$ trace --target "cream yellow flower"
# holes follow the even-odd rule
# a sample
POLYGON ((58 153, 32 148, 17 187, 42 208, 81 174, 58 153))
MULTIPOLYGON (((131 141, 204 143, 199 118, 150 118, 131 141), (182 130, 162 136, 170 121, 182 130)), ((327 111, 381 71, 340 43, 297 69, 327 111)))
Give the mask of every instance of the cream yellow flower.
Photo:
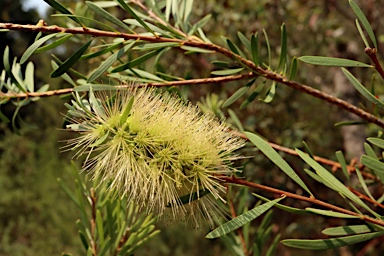
POLYGON ((220 182, 217 177, 221 175, 231 175, 238 171, 230 164, 239 157, 232 152, 244 146, 244 141, 232 135, 227 126, 208 114, 204 114, 195 106, 183 102, 174 96, 167 94, 157 94, 155 89, 143 88, 104 92, 89 92, 89 100, 82 99, 78 94, 72 104, 68 106, 68 115, 72 123, 66 128, 79 132, 80 136, 68 142, 68 148, 78 151, 76 155, 88 154, 82 170, 89 172, 103 186, 109 189, 114 190, 143 206, 149 211, 155 211, 162 216, 167 206, 172 210, 173 216, 183 215, 193 220, 197 225, 201 216, 208 220, 212 226, 221 211, 215 200, 224 201, 225 188, 220 182))

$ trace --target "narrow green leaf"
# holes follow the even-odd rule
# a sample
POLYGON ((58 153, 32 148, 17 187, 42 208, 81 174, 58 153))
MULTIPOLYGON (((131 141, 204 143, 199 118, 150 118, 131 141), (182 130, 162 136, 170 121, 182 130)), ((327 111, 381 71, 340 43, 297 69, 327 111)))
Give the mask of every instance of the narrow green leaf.
POLYGON ((106 53, 110 53, 113 50, 120 47, 123 43, 124 42, 128 42, 123 40, 125 39, 122 39, 122 41, 119 41, 115 43, 108 45, 103 45, 106 46, 105 48, 99 51, 90 53, 88 54, 82 55, 81 60, 93 58, 104 54, 106 53))
POLYGON ((368 67, 372 68, 374 66, 360 62, 347 59, 329 57, 317 56, 303 56, 298 58, 298 61, 299 60, 306 63, 314 65, 326 66, 347 67, 368 67))
POLYGON ((368 196, 374 201, 376 201, 370 192, 364 179, 359 168, 356 165, 355 170, 357 175, 360 183, 363 189, 368 196))
POLYGON ((180 48, 187 51, 187 53, 197 52, 202 53, 214 53, 214 51, 200 48, 196 47, 186 46, 181 46, 180 48))
MULTIPOLYGON (((287 212, 295 214, 309 214, 309 212, 305 210, 297 208, 286 206, 282 204, 277 203, 276 202, 275 207, 287 212)), ((271 200, 264 197, 260 195, 253 193, 251 194, 266 202, 270 202, 271 200)))
POLYGON ((226 42, 231 51, 239 55, 244 58, 246 58, 244 54, 239 48, 239 47, 235 45, 232 41, 227 38, 226 37, 226 42))
POLYGON ((100 249, 97 251, 99 251, 98 255, 101 256, 106 255, 106 253, 110 247, 111 245, 111 237, 107 237, 104 243, 102 244, 100 244, 100 249))
POLYGON ((379 138, 367 138, 367 142, 368 141, 374 145, 375 145, 383 149, 384 149, 384 140, 379 138))
POLYGON ((340 163, 343 173, 347 179, 349 183, 350 179, 349 173, 348 171, 345 158, 344 157, 344 153, 343 155, 342 151, 338 151, 334 154, 336 154, 337 161, 340 163))
POLYGON ((374 159, 378 159, 378 157, 377 157, 375 152, 371 146, 367 143, 364 143, 364 149, 367 155, 374 159))
POLYGON ((134 101, 134 97, 132 96, 129 100, 129 101, 124 110, 122 114, 121 115, 120 123, 121 125, 125 124, 132 108, 134 101))
POLYGON ((268 59, 268 66, 272 65, 271 64, 271 49, 268 36, 266 31, 267 30, 263 29, 263 34, 265 38, 265 42, 267 47, 268 59))
POLYGON ((25 76, 24 83, 26 87, 26 89, 30 92, 34 92, 34 66, 32 62, 29 62, 27 65, 25 72, 25 76))
POLYGON ((37 53, 43 52, 48 50, 53 49, 62 44, 74 36, 71 34, 62 34, 63 36, 57 40, 51 43, 41 47, 37 48, 34 53, 36 54, 37 53))
POLYGON ((374 171, 376 175, 380 178, 381 182, 384 183, 384 163, 383 163, 378 160, 366 155, 362 155, 360 160, 362 164, 374 171))
POLYGON ((277 70, 282 69, 284 69, 285 64, 286 66, 287 56, 287 34, 285 24, 283 23, 281 27, 281 42, 280 57, 278 66, 277 70))
POLYGON ((345 74, 347 78, 358 91, 366 98, 373 103, 379 107, 384 108, 384 102, 380 100, 377 98, 358 81, 349 71, 343 68, 342 69, 343 73, 345 74))
POLYGON ((179 44, 181 43, 169 42, 164 42, 160 43, 152 43, 142 44, 134 47, 133 49, 136 50, 140 50, 144 51, 149 50, 162 49, 168 47, 172 47, 181 45, 179 44))
POLYGON ((258 136, 254 134, 247 132, 245 132, 245 134, 254 145, 258 148, 274 163, 285 173, 294 181, 301 187, 311 195, 313 195, 305 184, 295 172, 281 156, 264 140, 258 136))
POLYGON ((365 121, 343 121, 341 122, 335 123, 335 125, 333 126, 338 127, 344 126, 359 125, 364 125, 368 123, 365 121))
POLYGON ((258 42, 258 33, 251 35, 251 47, 252 59, 255 65, 258 66, 259 66, 259 59, 258 42))
POLYGON ((139 77, 147 79, 150 81, 157 81, 162 82, 166 81, 156 76, 149 72, 135 68, 133 68, 129 70, 124 71, 127 72, 129 74, 133 74, 139 77))
POLYGON ((96 215, 96 222, 97 232, 99 240, 100 245, 103 245, 105 240, 104 239, 104 231, 103 222, 100 210, 98 209, 97 208, 96 215))
POLYGON ((106 20, 110 21, 112 23, 129 31, 133 33, 134 33, 127 25, 105 10, 92 2, 88 1, 85 2, 89 9, 91 10, 106 20))
POLYGON ((373 239, 384 235, 384 232, 374 232, 372 233, 355 235, 337 238, 325 239, 308 240, 302 239, 287 239, 280 242, 285 245, 291 247, 310 250, 319 250, 332 249, 361 242, 373 239))
POLYGON ((243 109, 256 99, 257 97, 260 93, 264 87, 266 83, 266 80, 265 80, 257 86, 250 96, 240 105, 240 109, 242 110, 243 109))
POLYGON ((264 100, 261 100, 266 103, 270 103, 273 99, 276 92, 276 83, 277 82, 273 81, 264 100))
POLYGON ((236 126, 242 134, 243 132, 244 134, 244 129, 241 123, 241 122, 237 116, 235 112, 230 109, 228 109, 228 112, 229 114, 236 126))
POLYGON ((375 216, 377 216, 377 214, 370 209, 361 199, 352 192, 343 184, 332 174, 322 166, 313 159, 307 154, 297 149, 296 150, 296 151, 303 160, 312 167, 321 178, 325 181, 331 185, 331 187, 354 202, 370 212, 375 216))
POLYGON ((63 74, 69 69, 79 60, 81 56, 87 49, 92 42, 93 39, 91 39, 85 44, 81 47, 65 61, 55 70, 51 73, 50 77, 54 78, 57 77, 61 76, 63 74))
POLYGON ((147 26, 147 24, 131 9, 128 4, 126 4, 124 0, 116 0, 120 5, 123 9, 125 9, 128 13, 132 15, 134 19, 138 21, 145 29, 153 34, 157 37, 153 30, 147 26))
POLYGON ((93 110, 96 114, 98 116, 103 117, 101 118, 106 118, 106 115, 104 109, 103 109, 99 100, 99 99, 96 98, 93 91, 93 90, 92 86, 89 91, 89 102, 93 110))
POLYGON ((21 92, 27 92, 27 91, 18 81, 13 74, 10 66, 9 59, 9 48, 7 45, 4 51, 3 58, 3 62, 4 68, 7 74, 11 80, 21 92))
POLYGON ((113 54, 104 61, 101 64, 97 69, 92 72, 87 81, 87 82, 91 83, 92 82, 103 74, 109 67, 113 65, 114 61, 115 62, 132 47, 135 43, 135 41, 133 41, 126 45, 118 51, 113 54))
POLYGON ((43 44, 50 39, 58 35, 60 33, 54 33, 56 34, 51 34, 39 39, 40 40, 35 41, 30 47, 28 47, 22 56, 20 60, 20 64, 21 64, 25 63, 32 54, 43 44))
POLYGON ((237 34, 240 40, 247 50, 251 53, 252 51, 251 42, 246 38, 244 34, 239 31, 238 32, 237 34))
POLYGON ((360 21, 367 32, 370 38, 373 43, 375 49, 376 48, 377 50, 377 42, 374 33, 370 24, 368 20, 362 11, 359 7, 353 0, 349 0, 349 3, 353 10, 356 15, 360 21))
POLYGON ((369 47, 370 47, 370 46, 366 37, 362 28, 358 19, 356 19, 355 22, 357 28, 361 38, 362 38, 362 39, 364 43, 366 48, 369 47))
POLYGON ((278 234, 273 241, 268 249, 266 255, 264 256, 271 256, 276 255, 275 252, 277 246, 279 242, 281 236, 282 235, 278 234))
POLYGON ((314 159, 314 156, 311 151, 309 147, 305 141, 302 141, 302 142, 304 146, 305 151, 310 155, 310 157, 314 159))
POLYGON ((353 235, 357 234, 368 233, 374 231, 370 226, 366 225, 352 225, 348 226, 341 226, 337 227, 327 228, 322 231, 323 234, 330 236, 342 236, 353 235))
POLYGON ((159 49, 145 54, 135 59, 117 67, 111 70, 111 73, 114 73, 126 70, 127 69, 137 66, 149 59, 158 54, 162 49, 159 49))
POLYGON ((295 56, 292 60, 290 72, 288 77, 290 77, 287 79, 292 80, 295 78, 295 77, 297 73, 297 59, 295 56))
POLYGON ((86 251, 87 249, 88 251, 88 246, 89 248, 87 240, 84 234, 80 231, 78 232, 82 243, 86 251))
POLYGON ((255 81, 257 79, 253 79, 250 81, 244 86, 240 88, 234 93, 223 103, 222 107, 224 108, 230 106, 232 104, 247 92, 252 85, 255 81))
POLYGON ((338 212, 335 212, 330 210, 326 210, 318 209, 307 207, 306 210, 313 213, 326 216, 338 218, 360 218, 357 216, 355 216, 338 212))
POLYGON ((216 75, 232 75, 240 72, 244 70, 244 68, 236 68, 232 69, 222 70, 212 71, 211 74, 216 75))
MULTIPOLYGON (((44 1, 56 10, 64 14, 73 14, 65 7, 60 3, 54 0, 44 0, 44 1)), ((84 27, 84 25, 81 21, 74 17, 70 17, 71 19, 83 27, 84 27)))
POLYGON ((282 197, 269 202, 263 204, 250 210, 239 216, 231 220, 220 226, 206 235, 206 238, 212 239, 215 238, 220 237, 233 231, 239 228, 255 219, 267 211, 271 208, 277 203, 281 200, 285 198, 286 197, 282 197))
POLYGON ((80 207, 80 205, 74 194, 72 193, 71 189, 68 188, 63 181, 59 178, 58 177, 57 181, 62 188, 65 192, 75 204, 79 207, 80 207))
MULTIPOLYGON (((77 85, 70 76, 66 73, 65 73, 61 75, 61 78, 70 84, 74 87, 78 86, 77 85)), ((51 65, 53 69, 57 69, 59 66, 56 62, 52 60, 51 63, 51 65)))

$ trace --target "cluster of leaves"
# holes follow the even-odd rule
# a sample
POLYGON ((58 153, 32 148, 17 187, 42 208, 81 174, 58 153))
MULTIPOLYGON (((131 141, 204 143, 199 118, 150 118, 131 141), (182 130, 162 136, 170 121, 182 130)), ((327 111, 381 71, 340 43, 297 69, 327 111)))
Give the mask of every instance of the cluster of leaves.
MULTIPOLYGON (((380 108, 384 108, 384 103, 375 93, 374 86, 369 91, 346 67, 357 67, 376 68, 379 75, 384 76, 383 72, 378 62, 371 65, 356 61, 328 57, 310 56, 288 59, 287 33, 285 25, 281 25, 281 39, 280 56, 277 63, 273 63, 271 48, 266 30, 262 35, 265 42, 262 47, 259 33, 252 34, 248 39, 242 32, 237 33, 241 44, 237 45, 228 38, 223 37, 224 47, 212 43, 204 33, 203 27, 209 20, 209 15, 193 23, 191 17, 193 1, 146 1, 145 6, 140 1, 132 1, 129 5, 123 0, 95 2, 85 2, 87 12, 73 12, 54 0, 46 0, 50 5, 62 14, 56 15, 70 18, 69 29, 55 31, 45 36, 40 32, 33 44, 25 51, 20 63, 25 63, 32 54, 54 49, 69 40, 81 41, 75 34, 86 35, 82 39, 87 41, 67 59, 63 62, 56 58, 52 63, 53 70, 51 77, 61 77, 70 84, 75 92, 89 92, 91 87, 101 90, 122 85, 128 81, 158 86, 186 85, 222 81, 246 80, 245 84, 219 105, 211 104, 217 114, 223 114, 219 108, 228 108, 243 99, 239 108, 244 109, 257 99, 265 103, 271 103, 275 96, 279 85, 286 85, 332 103, 341 107, 340 100, 332 98, 293 81, 298 69, 297 60, 314 65, 341 67, 344 74, 351 83, 374 107, 374 114, 367 113, 364 109, 344 104, 344 109, 351 109, 366 121, 380 124, 380 108), (186 55, 195 54, 209 55, 213 53, 225 56, 226 60, 217 59, 211 62, 217 69, 210 73, 216 77, 198 80, 173 74, 160 65, 162 57, 178 50, 186 55), (82 61, 95 59, 99 60, 108 54, 89 74, 80 74, 74 67, 82 61), (117 5, 133 18, 121 20, 115 17, 112 12, 117 5), (99 36, 109 36, 116 39, 106 42, 101 40, 99 36), (102 23, 92 17, 95 15, 103 19, 102 23), (74 25, 81 26, 81 29, 70 29, 74 25), (94 30, 91 26, 107 30, 94 30), (75 82, 73 76, 78 78, 75 82)), ((384 195, 377 199, 371 194, 369 186, 384 184, 384 165, 376 153, 384 148, 381 131, 378 136, 367 140, 377 148, 371 147, 367 142, 364 146, 367 153, 360 158, 362 166, 348 166, 342 152, 336 152, 336 157, 345 176, 347 186, 320 164, 307 147, 306 153, 297 149, 294 154, 298 155, 310 169, 303 169, 309 177, 339 194, 347 207, 342 208, 317 200, 315 192, 310 190, 298 173, 258 134, 245 132, 246 136, 254 146, 264 154, 304 191, 311 196, 306 197, 289 193, 281 193, 286 196, 316 204, 327 209, 309 207, 304 210, 283 205, 279 203, 283 198, 272 200, 261 198, 265 203, 246 211, 208 234, 207 238, 222 237, 230 248, 237 248, 233 253, 241 255, 247 252, 261 253, 262 235, 258 235, 259 240, 252 244, 247 240, 245 248, 240 249, 241 238, 232 233, 230 239, 224 235, 243 227, 243 233, 248 237, 247 229, 252 221, 275 206, 292 213, 305 213, 344 219, 361 219, 362 225, 348 225, 322 230, 331 238, 315 240, 289 239, 281 241, 287 246, 315 250, 335 248, 373 239, 384 235, 382 217, 374 207, 383 205, 384 195), (360 186, 367 195, 355 194, 350 181, 351 170, 356 173, 360 186)), ((3 56, 5 69, 2 74, 0 83, 6 90, 1 102, 3 104, 14 98, 26 98, 22 101, 11 101, 21 107, 40 96, 45 96, 47 86, 33 95, 34 87, 30 81, 33 76, 33 65, 29 64, 24 78, 15 60, 11 69, 8 59, 8 49, 3 56)), ((356 26, 367 48, 374 50, 371 56, 375 56, 377 44, 372 28, 360 8, 351 0, 349 4, 357 17, 356 26)), ((94 241, 85 217, 83 215, 81 232, 85 247, 91 254, 95 253, 93 245, 94 241)), ((106 242, 106 235, 101 235, 98 229, 98 235, 103 247, 117 243, 117 235, 109 234, 111 243, 106 242)), ((231 118, 241 132, 245 130, 234 110, 228 109, 231 118)), ((266 228, 269 217, 264 217, 265 221, 261 230, 266 228)), ((122 233, 127 226, 116 224, 122 233)), ((267 252, 271 254, 276 244, 275 241, 267 252)), ((88 190, 83 190, 87 197, 93 199, 88 190)), ((98 227, 103 227, 103 221, 99 216, 98 227)), ((133 248, 134 242, 123 248, 133 248)), ((353 123, 347 122, 338 125, 347 125, 353 123)), ((142 241, 137 239, 136 245, 142 241)), ((371 57, 374 63, 376 57, 371 57)), ((133 218, 129 215, 124 218, 133 218)))
POLYGON ((80 175, 76 167, 71 169, 77 187, 73 192, 60 178, 58 181, 61 186, 78 208, 80 215, 80 219, 76 222, 80 238, 87 255, 130 255, 143 244, 147 242, 158 234, 161 230, 155 230, 155 222, 158 219, 151 214, 147 214, 139 211, 139 207, 134 203, 128 201, 126 197, 120 197, 107 191, 100 191, 100 189, 94 189, 89 181, 80 175))

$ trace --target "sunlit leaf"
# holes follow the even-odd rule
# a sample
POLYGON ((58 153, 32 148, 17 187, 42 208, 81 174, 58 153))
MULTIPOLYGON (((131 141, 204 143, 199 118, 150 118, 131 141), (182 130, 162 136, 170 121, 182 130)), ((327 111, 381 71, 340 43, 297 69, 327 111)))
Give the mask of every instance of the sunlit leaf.
POLYGON ((28 47, 22 56, 20 60, 20 64, 21 64, 25 63, 32 54, 43 44, 50 39, 58 35, 58 33, 54 33, 56 34, 51 34, 39 39, 40 40, 35 41, 32 45, 28 47))
MULTIPOLYGON (((65 7, 60 3, 54 0, 44 0, 44 1, 56 10, 64 14, 73 14, 65 7)), ((84 27, 84 26, 81 22, 81 21, 74 17, 70 17, 71 19, 80 25, 84 27)))
POLYGON ((92 2, 88 1, 85 2, 89 9, 91 10, 102 17, 103 18, 118 26, 123 28, 131 32, 133 32, 127 25, 120 20, 118 19, 114 16, 97 5, 92 2))
POLYGON ((134 19, 138 21, 143 27, 156 36, 153 30, 147 26, 147 24, 131 9, 128 4, 126 4, 124 0, 116 0, 120 5, 123 9, 125 9, 128 13, 132 15, 134 19))

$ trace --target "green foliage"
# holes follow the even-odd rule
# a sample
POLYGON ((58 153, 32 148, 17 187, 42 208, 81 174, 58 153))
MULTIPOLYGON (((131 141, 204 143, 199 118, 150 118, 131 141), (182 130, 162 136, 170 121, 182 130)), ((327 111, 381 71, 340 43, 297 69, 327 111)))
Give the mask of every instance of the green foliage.
MULTIPOLYGON (((211 177, 217 184, 211 187, 228 186, 228 206, 219 205, 223 212, 231 212, 232 218, 207 234, 207 238, 220 238, 231 255, 273 255, 289 247, 310 250, 324 250, 347 246, 352 255, 360 251, 354 244, 382 237, 384 225, 382 211, 384 174, 382 129, 383 125, 382 79, 370 79, 370 88, 365 85, 373 73, 384 78, 384 72, 380 65, 377 40, 373 17, 366 17, 363 3, 359 6, 351 0, 349 9, 343 9, 341 5, 333 3, 340 12, 356 15, 357 31, 351 30, 336 17, 328 16, 321 5, 292 1, 291 5, 254 3, 248 0, 243 3, 182 0, 146 1, 117 1, 79 2, 67 7, 55 0, 46 0, 60 14, 55 16, 60 29, 44 30, 48 35, 39 34, 22 55, 20 63, 12 59, 9 47, 5 48, 3 56, 4 69, 0 78, 0 117, 4 124, 11 121, 13 129, 21 131, 26 124, 21 117, 24 107, 44 96, 73 93, 76 100, 66 105, 74 119, 88 114, 104 120, 110 117, 93 91, 119 89, 134 81, 137 86, 158 86, 182 96, 184 101, 197 102, 204 113, 211 112, 221 120, 225 119, 240 131, 226 131, 251 141, 240 153, 246 156, 236 164, 223 153, 223 163, 243 171, 231 177, 220 177, 219 167, 211 177), (366 128, 368 143, 361 143, 366 154, 356 156, 361 162, 347 165, 348 154, 340 150, 341 141, 338 129, 348 129, 358 124, 366 128), (32 61, 48 51, 53 51, 51 78, 62 77, 72 88, 64 91, 48 91, 50 82, 42 86, 33 79, 39 71, 32 61), (365 101, 350 103, 325 92, 324 84, 331 84, 335 76, 338 69, 345 80, 365 101), (369 60, 347 56, 329 49, 345 48, 358 33, 368 50, 369 60), (335 116, 341 108, 361 118, 339 122, 335 116), (255 204, 255 198, 244 188, 239 189, 234 185, 262 190, 265 195, 254 195, 262 201, 255 204), (337 227, 325 228, 322 233, 327 236, 306 234, 330 225, 337 227), (203 83, 220 85, 220 89, 196 86, 203 83), (274 205, 279 216, 284 212, 284 218, 275 218, 270 210, 274 205), (279 199, 271 200, 271 194, 288 198, 282 204, 279 199), (56 57, 61 49, 73 53, 56 57), (328 109, 323 102, 332 103, 336 109, 328 109), (312 35, 320 41, 310 41, 308 35, 312 35), (272 27, 283 23, 278 32, 272 27), (80 30, 65 30, 80 25, 80 30), (342 37, 335 36, 342 27, 342 37), (337 57, 309 56, 315 54, 337 57), (315 155, 323 155, 330 159, 320 158, 315 155), (309 64, 300 66, 300 61, 309 64)), ((154 226, 156 219, 150 214, 140 212, 136 206, 96 183, 91 184, 74 168, 75 189, 59 178, 59 183, 78 209, 79 219, 77 223, 79 239, 87 255, 129 255, 157 233, 154 226)), ((18 251, 9 239, 13 238, 12 229, 36 229, 38 235, 42 227, 38 219, 35 223, 19 221, 5 226, 4 253, 24 254, 27 250, 23 248, 18 251)), ((2 149, 2 160, 8 171, 23 149, 18 140, 7 132, 2 149)), ((93 149, 105 144, 111 135, 107 132, 85 146, 89 158, 93 159, 93 149)), ((119 117, 119 126, 126 128, 135 98, 131 97, 119 117)), ((197 200, 202 189, 187 196, 179 195, 178 201, 187 206, 197 200)), ((41 150, 34 141, 27 145, 27 159, 34 159, 31 152, 41 150)), ((84 134, 85 121, 67 126, 84 134)), ((0 180, 5 184, 17 181, 6 172, 0 180)), ((19 187, 49 182, 37 179, 34 178, 19 187)), ((9 205, 11 201, 26 198, 11 194, 3 205, 9 205)), ((49 159, 41 158, 38 167, 49 163, 49 159)), ((3 210, 1 220, 13 219, 3 210)), ((38 196, 52 203, 48 194, 38 196)), ((57 162, 68 167, 68 160, 57 162)), ((57 169, 57 163, 53 163, 50 170, 57 169)), ((28 165, 21 165, 20 170, 28 169, 28 165)), ((201 186, 198 180, 190 186, 201 186)), ((44 76, 50 72, 45 66, 44 76)), ((218 254, 224 254, 220 245, 218 254)), ((362 56, 362 45, 358 45, 362 56)))

